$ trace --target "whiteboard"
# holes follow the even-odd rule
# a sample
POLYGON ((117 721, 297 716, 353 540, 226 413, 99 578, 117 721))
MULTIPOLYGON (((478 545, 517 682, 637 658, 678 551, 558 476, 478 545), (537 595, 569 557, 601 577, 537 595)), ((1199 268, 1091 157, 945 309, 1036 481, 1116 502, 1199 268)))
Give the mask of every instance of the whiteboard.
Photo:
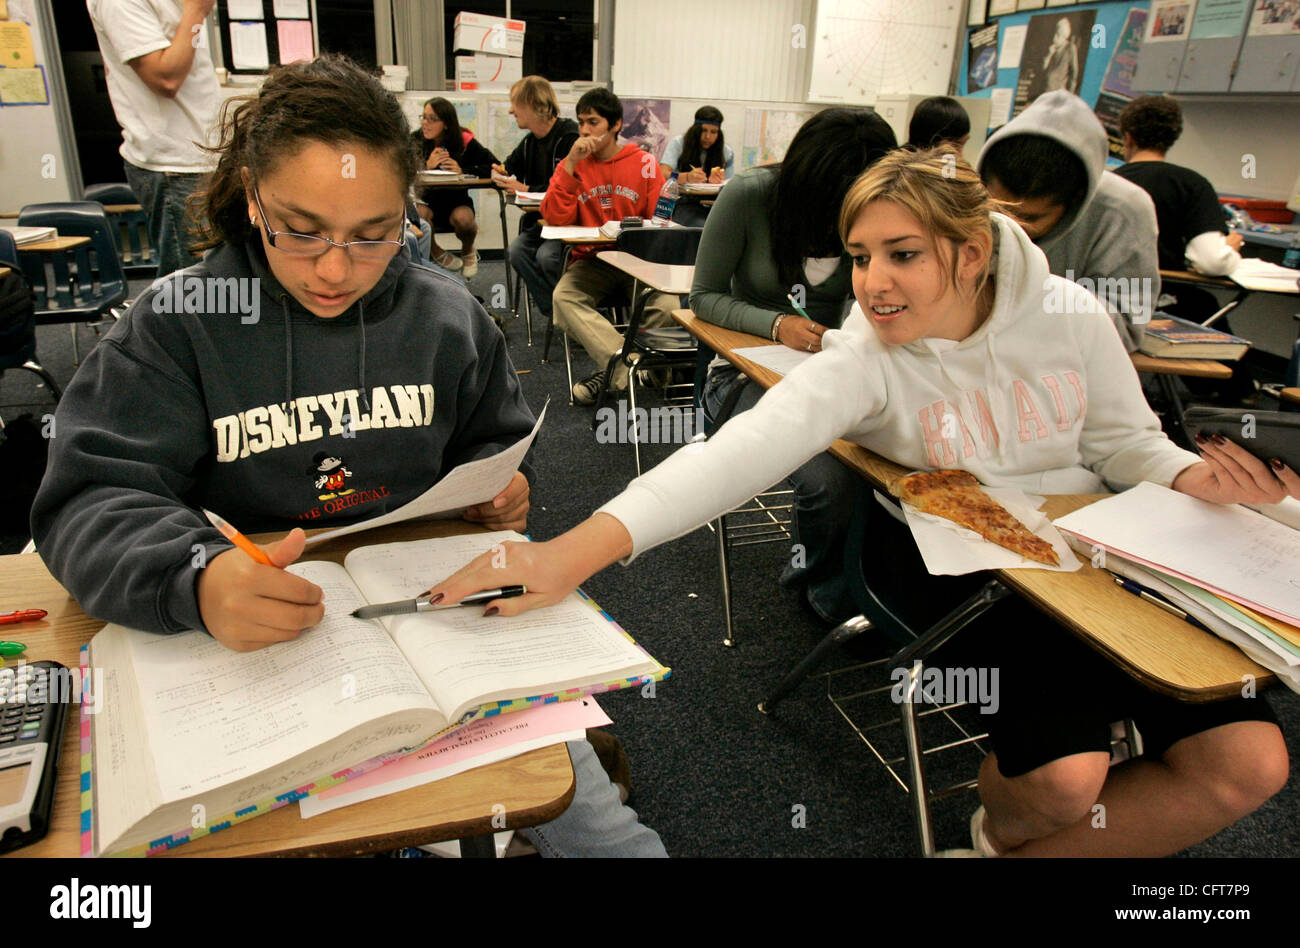
POLYGON ((947 94, 956 52, 955 46, 963 5, 961 0, 820 0, 817 6, 808 97, 811 102, 873 105, 879 94, 904 93, 936 95, 947 94))

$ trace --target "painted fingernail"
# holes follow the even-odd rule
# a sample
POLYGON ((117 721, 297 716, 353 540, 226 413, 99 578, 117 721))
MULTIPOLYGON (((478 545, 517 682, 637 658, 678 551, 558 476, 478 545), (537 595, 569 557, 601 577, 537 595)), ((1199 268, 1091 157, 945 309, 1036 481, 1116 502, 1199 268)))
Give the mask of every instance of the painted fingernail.
POLYGON ((493 606, 486 609, 484 613, 485 617, 498 615, 499 611, 498 607, 493 606))
POLYGON ((1203 433, 1199 432, 1195 435, 1194 439, 1197 444, 1202 444, 1206 443, 1210 439, 1203 433))
POLYGON ((1217 446, 1222 446, 1227 443, 1227 439, 1219 434, 1214 434, 1211 439, 1213 443, 1217 446))
POLYGON ((1273 458, 1268 462, 1273 468, 1280 471, 1285 468, 1284 462, 1279 458, 1273 458))
MULTIPOLYGON (((429 599, 430 604, 435 604, 441 601, 444 597, 444 593, 438 593, 429 599)), ((420 598, 428 597, 431 591, 426 591, 420 598)))

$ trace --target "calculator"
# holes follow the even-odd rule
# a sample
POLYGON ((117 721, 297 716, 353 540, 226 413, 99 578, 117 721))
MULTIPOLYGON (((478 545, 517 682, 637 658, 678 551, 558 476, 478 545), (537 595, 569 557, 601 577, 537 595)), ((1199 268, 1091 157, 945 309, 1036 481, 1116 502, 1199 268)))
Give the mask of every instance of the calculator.
POLYGON ((69 706, 68 670, 63 665, 48 660, 0 668, 0 853, 11 851, 44 838, 49 827, 57 768, 69 706))

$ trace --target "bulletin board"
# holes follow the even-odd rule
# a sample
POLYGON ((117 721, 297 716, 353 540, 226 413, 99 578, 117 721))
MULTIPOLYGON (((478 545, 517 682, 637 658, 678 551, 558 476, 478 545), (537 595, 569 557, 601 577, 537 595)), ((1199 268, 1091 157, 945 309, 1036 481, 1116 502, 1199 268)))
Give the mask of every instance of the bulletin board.
POLYGON ((216 8, 227 70, 233 74, 259 74, 274 65, 315 58, 317 42, 312 0, 219 0, 216 8))
POLYGON ((986 26, 970 26, 963 46, 958 95, 992 98, 990 132, 1020 112, 1032 98, 1049 88, 1062 88, 1069 79, 1068 59, 1077 57, 1078 75, 1071 89, 1096 110, 1111 137, 1112 157, 1119 158, 1116 122, 1119 112, 1136 94, 1130 85, 1149 0, 1105 2, 1038 9, 990 18, 986 26), (1067 32, 1058 22, 1063 18, 1070 20, 1072 39, 1077 45, 1070 57, 1060 54, 1070 41, 1057 42, 1057 32, 1067 32), (1023 43, 1019 57, 1014 55, 1015 48, 1023 43))
POLYGON ((0 1, 0 108, 16 106, 49 105, 49 88, 45 72, 45 64, 37 61, 32 35, 34 21, 29 1, 16 0, 11 4, 0 1))

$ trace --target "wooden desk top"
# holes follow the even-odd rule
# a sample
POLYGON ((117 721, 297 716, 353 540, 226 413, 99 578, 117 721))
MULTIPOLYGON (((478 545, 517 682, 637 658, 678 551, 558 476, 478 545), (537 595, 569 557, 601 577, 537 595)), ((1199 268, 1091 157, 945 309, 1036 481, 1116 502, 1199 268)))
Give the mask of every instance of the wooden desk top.
MULTIPOLYGON (((304 821, 292 804, 168 851, 167 856, 356 855, 483 834, 490 829, 494 803, 504 805, 509 828, 535 825, 554 819, 568 807, 574 793, 574 778, 566 747, 557 744, 421 787, 346 807, 304 821)), ((72 669, 79 666, 79 650, 104 624, 85 615, 72 597, 55 581, 37 554, 0 556, 0 604, 0 608, 42 608, 50 613, 44 621, 6 627, 6 636, 28 644, 25 660, 55 660, 72 669)), ((26 856, 80 856, 80 821, 78 707, 71 708, 59 766, 51 830, 45 839, 14 854, 26 856)), ((308 551, 307 558, 339 562, 354 545, 411 540, 480 530, 459 520, 399 524, 333 540, 308 551)), ((279 535, 255 537, 263 542, 279 535)))
POLYGON ((1177 282, 1199 284, 1221 288, 1239 290, 1243 289, 1240 285, 1225 277, 1209 276, 1195 271, 1183 270, 1167 270, 1161 269, 1159 272, 1162 280, 1171 280, 1177 282))
POLYGON ((1300 405, 1300 387, 1283 388, 1280 393, 1280 400, 1285 403, 1300 405))
POLYGON ((11 271, 11 268, 7 266, 0 266, 0 279, 8 276, 11 271))
POLYGON ((598 259, 630 275, 635 279, 658 291, 676 295, 688 294, 692 287, 695 266, 691 265, 674 265, 650 263, 628 252, 615 250, 597 252, 598 259))
POLYGON ((120 214, 141 211, 143 207, 139 204, 105 204, 104 207, 106 214, 120 214))
POLYGON ((463 174, 459 175, 429 174, 423 170, 417 173, 417 184, 423 187, 432 187, 479 188, 484 187, 497 188, 496 184, 489 178, 474 177, 463 174))
POLYGON ((1140 352, 1133 352, 1130 357, 1136 370, 1145 373, 1226 380, 1232 377, 1232 368, 1214 360, 1196 359, 1179 359, 1150 356, 1140 352))
MULTIPOLYGON (((1261 684, 1274 681, 1275 675, 1253 662, 1232 644, 1192 626, 1120 589, 1107 571, 1085 562, 1080 571, 1066 573, 1030 568, 997 570, 998 578, 1146 686, 1184 701, 1201 702, 1239 695, 1244 675, 1251 675, 1261 684)), ((690 310, 676 310, 674 319, 766 389, 780 380, 779 374, 733 354, 732 349, 779 343, 698 320, 690 310)), ((841 440, 831 446, 830 452, 873 484, 887 490, 892 481, 907 473, 906 469, 854 443, 841 440)), ((1044 510, 1052 520, 1107 495, 1049 495, 1044 510)))
POLYGON ((86 236, 69 236, 67 237, 57 237, 50 240, 25 244, 17 246, 18 252, 56 252, 74 248, 89 243, 91 239, 86 236))

